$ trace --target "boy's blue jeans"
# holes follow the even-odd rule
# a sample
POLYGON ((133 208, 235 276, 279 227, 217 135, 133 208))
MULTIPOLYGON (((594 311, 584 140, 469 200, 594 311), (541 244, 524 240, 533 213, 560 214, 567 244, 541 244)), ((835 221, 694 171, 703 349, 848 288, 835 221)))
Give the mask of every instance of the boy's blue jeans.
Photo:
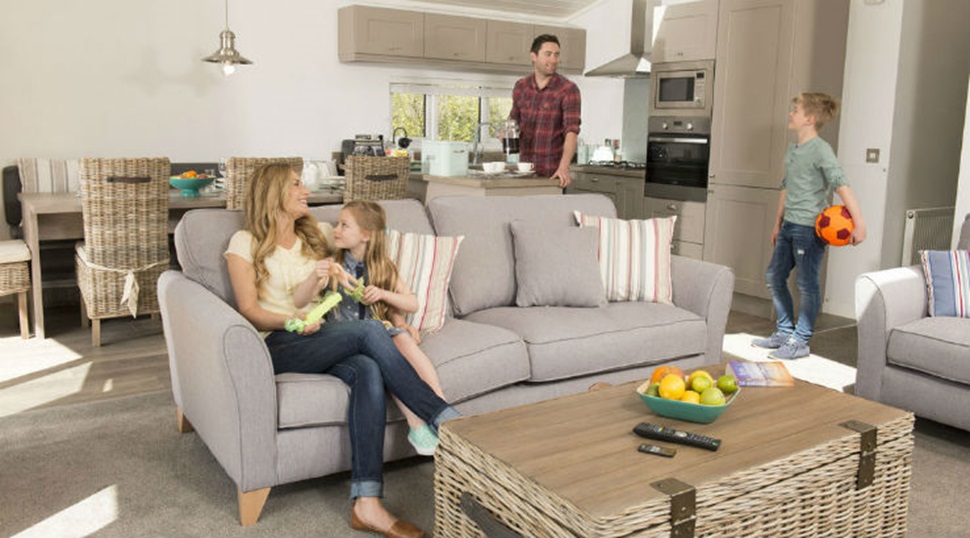
POLYGON ((325 322, 318 332, 307 336, 281 331, 272 331, 265 340, 271 356, 275 372, 324 373, 338 377, 350 387, 348 422, 352 453, 351 497, 382 497, 384 433, 386 419, 385 388, 397 396, 404 404, 436 431, 442 422, 460 415, 437 395, 418 375, 394 345, 381 321, 325 322))
POLYGON ((820 311, 821 301, 819 274, 825 250, 825 243, 817 237, 814 227, 799 225, 784 221, 776 241, 772 257, 765 275, 766 283, 771 293, 777 317, 776 327, 779 333, 794 335, 802 342, 807 344, 813 334, 814 325, 820 311), (793 268, 797 270, 796 281, 800 296, 800 308, 796 325, 793 309, 793 299, 787 285, 788 278, 793 268))

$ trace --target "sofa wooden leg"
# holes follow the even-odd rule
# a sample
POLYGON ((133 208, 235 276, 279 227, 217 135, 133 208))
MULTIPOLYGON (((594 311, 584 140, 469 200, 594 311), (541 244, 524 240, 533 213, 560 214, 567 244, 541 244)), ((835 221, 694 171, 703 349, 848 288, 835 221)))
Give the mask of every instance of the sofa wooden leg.
POLYGON ((260 489, 247 492, 238 491, 238 496, 240 520, 242 526, 248 526, 256 523, 260 515, 271 489, 270 487, 260 489))
POLYGON ((183 412, 180 407, 177 407, 177 426, 178 432, 183 434, 193 432, 194 428, 185 416, 183 412))

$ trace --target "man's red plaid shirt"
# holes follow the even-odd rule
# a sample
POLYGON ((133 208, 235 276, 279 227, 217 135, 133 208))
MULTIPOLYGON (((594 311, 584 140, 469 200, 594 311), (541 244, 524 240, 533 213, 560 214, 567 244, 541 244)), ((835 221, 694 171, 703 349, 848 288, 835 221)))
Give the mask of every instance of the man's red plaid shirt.
POLYGON ((554 74, 547 85, 540 90, 536 85, 534 73, 516 81, 512 94, 513 104, 509 117, 517 121, 520 127, 520 162, 534 162, 537 175, 549 177, 558 169, 563 150, 565 135, 569 132, 579 134, 581 119, 581 98, 579 89, 574 83, 558 74, 554 74))

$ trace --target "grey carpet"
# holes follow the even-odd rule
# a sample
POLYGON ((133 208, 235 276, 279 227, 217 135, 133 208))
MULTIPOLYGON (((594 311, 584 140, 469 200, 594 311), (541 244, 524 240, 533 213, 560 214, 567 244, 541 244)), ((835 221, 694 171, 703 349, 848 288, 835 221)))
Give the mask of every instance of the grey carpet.
MULTIPOLYGON (((348 475, 344 474, 273 488, 259 523, 245 528, 238 525, 235 488, 195 434, 180 435, 175 431, 174 406, 169 393, 152 394, 20 413, 0 420, 0 536, 89 536, 367 536, 348 528, 348 475)), ((970 531, 970 433, 918 420, 909 520, 910 537, 966 537, 970 531)), ((386 504, 397 515, 411 519, 431 532, 433 520, 433 465, 429 460, 415 459, 388 465, 386 476, 386 504)))

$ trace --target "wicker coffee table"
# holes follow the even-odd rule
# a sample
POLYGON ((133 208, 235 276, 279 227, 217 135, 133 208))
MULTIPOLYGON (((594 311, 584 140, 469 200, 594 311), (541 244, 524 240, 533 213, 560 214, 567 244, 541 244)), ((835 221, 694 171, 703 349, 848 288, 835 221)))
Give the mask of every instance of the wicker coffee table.
POLYGON ((653 416, 635 393, 635 383, 446 422, 435 460, 435 537, 483 536, 482 529, 461 510, 484 513, 518 535, 579 537, 672 536, 825 536, 884 537, 905 535, 913 440, 913 414, 798 380, 794 388, 747 388, 716 422, 704 425, 653 416), (632 427, 644 420, 723 439, 718 452, 660 442, 655 443, 678 449, 675 458, 646 455, 635 450, 644 440, 632 434, 632 427))

